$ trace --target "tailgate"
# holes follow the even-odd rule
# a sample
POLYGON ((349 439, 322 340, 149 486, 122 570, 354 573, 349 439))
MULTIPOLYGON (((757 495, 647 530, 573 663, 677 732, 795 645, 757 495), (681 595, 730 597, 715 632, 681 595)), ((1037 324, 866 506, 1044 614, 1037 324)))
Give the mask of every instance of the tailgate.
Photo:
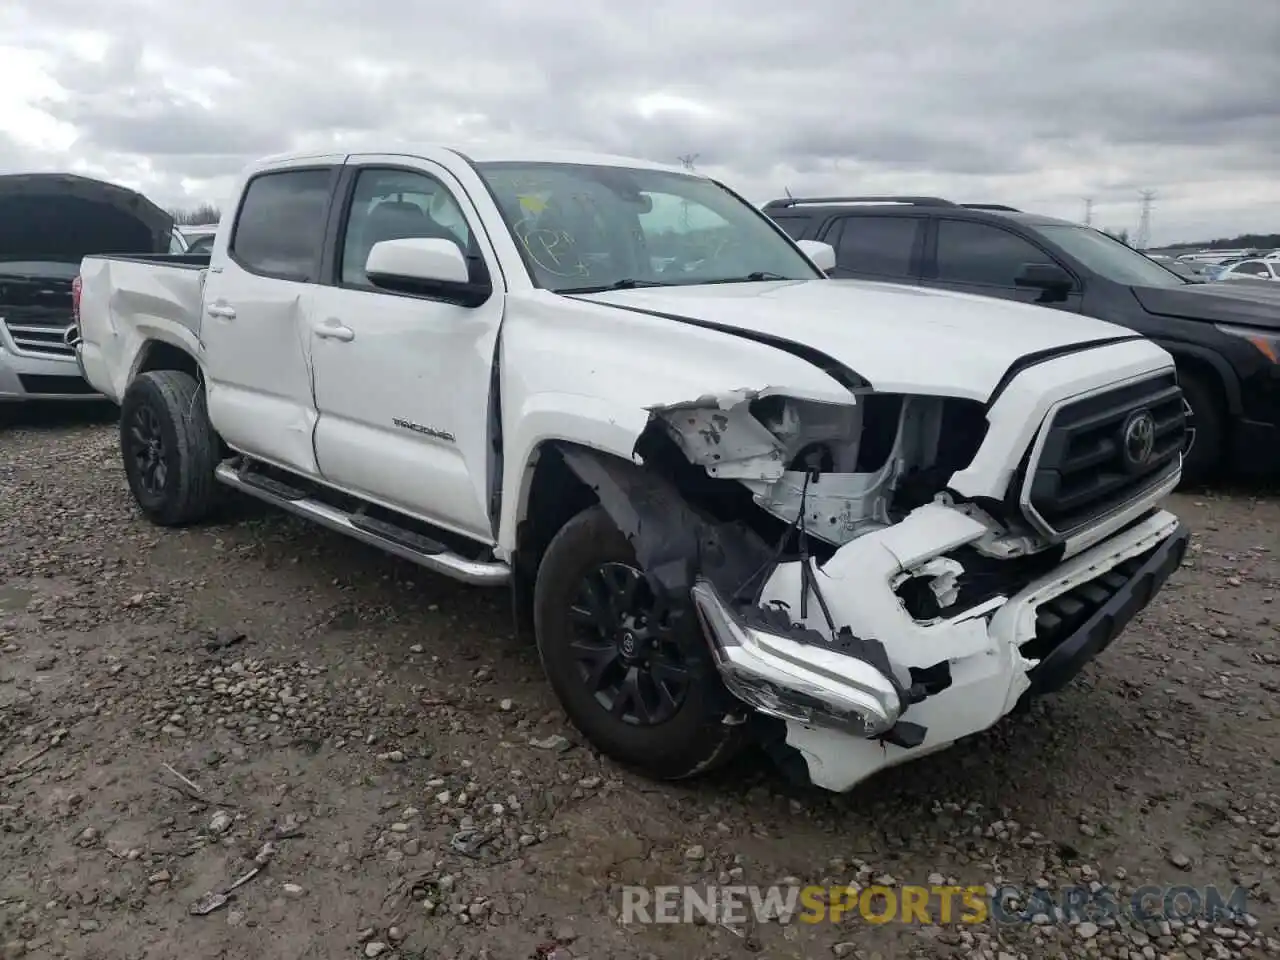
POLYGON ((82 262, 79 312, 80 338, 79 353, 85 377, 95 389, 118 403, 123 394, 142 346, 151 339, 166 342, 198 357, 205 270, 197 264, 148 262, 141 259, 90 256, 82 262))

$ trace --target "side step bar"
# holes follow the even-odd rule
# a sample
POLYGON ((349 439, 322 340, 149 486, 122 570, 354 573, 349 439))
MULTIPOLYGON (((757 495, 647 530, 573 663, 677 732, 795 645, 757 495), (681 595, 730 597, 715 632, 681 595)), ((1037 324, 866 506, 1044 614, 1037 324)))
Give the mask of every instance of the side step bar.
POLYGON ((508 582, 511 573, 508 565, 499 561, 486 562, 469 560, 422 536, 390 525, 360 518, 312 498, 283 483, 264 483, 252 473, 241 474, 233 464, 225 462, 216 467, 215 476, 218 481, 250 496, 423 567, 465 583, 481 586, 499 586, 508 582))

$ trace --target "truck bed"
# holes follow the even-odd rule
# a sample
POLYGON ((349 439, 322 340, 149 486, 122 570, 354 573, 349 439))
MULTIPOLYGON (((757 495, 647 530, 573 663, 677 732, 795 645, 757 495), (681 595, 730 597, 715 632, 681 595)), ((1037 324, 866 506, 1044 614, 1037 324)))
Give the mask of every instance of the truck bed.
POLYGON ((82 373, 96 391, 118 403, 131 376, 132 361, 146 341, 158 341, 180 347, 193 356, 199 356, 203 287, 210 255, 204 254, 88 256, 81 263, 80 325, 82 373))

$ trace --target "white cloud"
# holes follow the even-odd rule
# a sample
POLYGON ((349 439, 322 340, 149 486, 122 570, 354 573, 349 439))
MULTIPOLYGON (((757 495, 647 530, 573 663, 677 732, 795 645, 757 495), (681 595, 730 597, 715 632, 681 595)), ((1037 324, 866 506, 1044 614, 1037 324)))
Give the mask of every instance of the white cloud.
POLYGON ((253 157, 298 147, 368 143, 530 141, 673 161, 686 153, 754 200, 793 193, 936 193, 962 200, 1003 202, 1057 216, 1080 217, 1085 196, 1094 197, 1095 223, 1134 229, 1139 188, 1157 189, 1153 239, 1165 241, 1280 229, 1280 96, 1280 5, 1254 0, 1165 0, 1159 5, 1080 0, 1067 4, 1028 4, 1007 0, 915 0, 901 4, 823 0, 787 4, 771 0, 661 0, 637 6, 610 0, 475 0, 454 6, 391 0, 360 6, 341 0, 221 0, 214 8, 154 0, 12 0, 0 14, 0 169, 74 169, 136 185, 165 205, 225 199, 233 173, 253 157))

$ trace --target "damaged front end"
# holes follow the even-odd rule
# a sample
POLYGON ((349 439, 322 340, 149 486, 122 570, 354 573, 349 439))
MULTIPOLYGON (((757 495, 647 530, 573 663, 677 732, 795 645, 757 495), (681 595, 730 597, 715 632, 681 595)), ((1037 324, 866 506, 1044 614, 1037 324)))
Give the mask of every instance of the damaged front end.
POLYGON ((785 725, 785 747, 803 758, 809 781, 832 790, 846 790, 875 771, 984 729, 1012 710, 1031 688, 1047 644, 1061 660, 1053 669, 1071 673, 1109 641, 1179 563, 1185 544, 1171 515, 1157 512, 1112 539, 1064 562, 1061 550, 1023 525, 996 516, 992 504, 961 503, 947 491, 946 482, 973 459, 983 441, 987 423, 981 404, 948 398, 862 394, 841 405, 746 391, 653 409, 632 464, 578 450, 565 450, 566 463, 591 489, 632 544, 651 584, 669 609, 690 618, 706 641, 724 685, 740 702, 785 725), (1040 620, 1052 601, 1083 590, 1099 601, 1045 642, 1040 620), (1115 568, 1127 562, 1137 574, 1119 578, 1115 568))

